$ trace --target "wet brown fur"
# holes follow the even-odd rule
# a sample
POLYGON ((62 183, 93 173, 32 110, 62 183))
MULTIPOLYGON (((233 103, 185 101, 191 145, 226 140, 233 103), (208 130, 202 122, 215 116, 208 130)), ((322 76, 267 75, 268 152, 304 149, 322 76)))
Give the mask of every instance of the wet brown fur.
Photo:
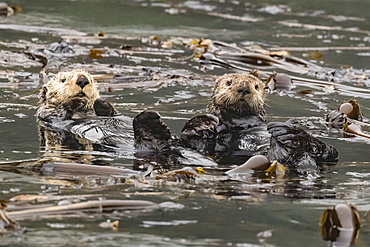
POLYGON ((84 115, 89 116, 94 116, 94 103, 99 97, 99 92, 92 76, 88 72, 78 69, 66 72, 60 72, 53 77, 49 82, 42 87, 40 94, 40 103, 37 111, 36 116, 40 118, 47 118, 50 116, 63 117, 63 110, 69 109, 76 111, 73 115, 78 111, 83 112, 84 115), (88 79, 89 83, 82 88, 77 83, 77 81, 80 76, 84 76, 88 79))
POLYGON ((226 74, 218 78, 216 82, 211 100, 211 102, 208 107, 210 113, 218 115, 218 113, 233 111, 242 113, 242 115, 256 115, 264 120, 265 116, 264 106, 265 104, 265 91, 263 82, 253 75, 245 73, 235 73, 231 74, 226 74))

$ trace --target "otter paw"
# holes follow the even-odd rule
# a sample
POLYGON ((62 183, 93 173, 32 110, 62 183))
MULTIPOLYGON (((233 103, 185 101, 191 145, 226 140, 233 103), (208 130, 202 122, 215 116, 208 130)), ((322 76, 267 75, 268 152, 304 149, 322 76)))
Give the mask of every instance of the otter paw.
POLYGON ((185 125, 182 130, 181 136, 181 140, 184 145, 189 148, 197 150, 205 154, 211 154, 213 151, 216 143, 217 127, 219 123, 219 119, 215 116, 210 114, 204 115, 196 116, 189 120, 185 125))
POLYGON ((87 100, 82 98, 76 98, 66 103, 65 104, 66 109, 67 109, 73 112, 76 112, 83 109, 86 105, 87 104, 87 100))
POLYGON ((205 115, 196 116, 189 120, 185 125, 182 130, 181 135, 181 139, 185 139, 191 136, 196 136, 204 138, 214 138, 217 132, 216 128, 219 123, 219 119, 216 116, 209 114, 205 115))
POLYGON ((162 151, 169 148, 171 136, 171 132, 167 125, 163 122, 160 116, 157 112, 151 111, 143 111, 135 117, 133 121, 134 135, 134 145, 137 150, 151 150, 162 151))
POLYGON ((97 98, 99 99, 95 100, 93 107, 95 112, 97 116, 105 116, 110 117, 115 115, 116 113, 116 111, 112 104, 111 104, 107 101, 101 98, 97 98))
POLYGON ((280 123, 272 122, 267 125, 267 129, 271 135, 271 144, 269 152, 269 158, 272 160, 276 160, 281 163, 289 162, 296 165, 301 163, 300 160, 308 159, 306 158, 309 157, 319 164, 324 163, 337 163, 338 154, 337 150, 329 144, 323 142, 307 133, 302 129, 287 123, 280 123))
POLYGON ((295 127, 292 126, 285 123, 276 122, 272 122, 267 125, 267 129, 271 136, 275 141, 288 148, 294 149, 295 148, 299 148, 300 144, 301 145, 305 143, 299 140, 308 139, 306 138, 311 137, 302 129, 295 127))

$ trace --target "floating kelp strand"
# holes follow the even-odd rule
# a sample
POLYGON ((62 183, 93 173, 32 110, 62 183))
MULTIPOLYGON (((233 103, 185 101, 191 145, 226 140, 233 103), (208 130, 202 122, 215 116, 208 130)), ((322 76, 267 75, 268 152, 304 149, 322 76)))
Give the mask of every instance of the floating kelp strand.
POLYGON ((14 103, 0 103, 0 109, 3 108, 9 108, 18 107, 16 108, 25 107, 27 109, 36 109, 37 107, 33 105, 26 104, 14 103))
POLYGON ((213 64, 228 68, 232 68, 244 71, 247 69, 234 64, 245 64, 253 66, 265 66, 263 67, 271 66, 296 73, 304 74, 321 79, 338 82, 348 81, 355 82, 362 82, 370 81, 370 76, 369 72, 353 69, 339 69, 325 68, 309 62, 302 59, 282 54, 284 55, 275 54, 267 50, 261 49, 257 51, 252 49, 248 50, 243 49, 239 49, 235 46, 229 45, 222 42, 214 41, 211 44, 216 47, 216 50, 200 50, 197 56, 201 56, 201 61, 209 61, 213 64), (204 55, 207 54, 213 54, 213 57, 209 55, 204 55))
POLYGON ((235 54, 229 53, 218 53, 216 56, 220 59, 226 60, 237 61, 258 66, 271 66, 274 62, 273 58, 270 57, 265 55, 252 53, 242 53, 244 54, 236 53, 235 54))
POLYGON ((334 82, 344 82, 349 81, 353 83, 363 83, 366 85, 369 83, 370 79, 370 72, 368 71, 359 70, 355 69, 337 69, 327 68, 323 68, 318 70, 314 69, 310 69, 307 74, 307 75, 318 78, 318 79, 322 79, 334 82))
POLYGON ((3 167, 26 167, 41 166, 44 162, 48 162, 50 160, 46 159, 44 160, 36 159, 29 159, 25 160, 21 160, 5 161, 0 161, 0 169, 3 167))
MULTIPOLYGON (((326 87, 331 86, 334 91, 346 96, 352 96, 364 98, 369 98, 370 96, 370 90, 368 89, 355 87, 321 80, 305 78, 294 76, 290 76, 295 85, 299 85, 311 87, 315 88, 316 83, 316 89, 323 89, 326 87), (361 93, 355 91, 365 92, 369 93, 369 94, 361 93), (298 84, 296 81, 302 82, 298 84), (308 83, 301 83, 303 82, 310 82, 308 83)), ((209 63, 223 67, 236 69, 243 71, 250 71, 249 69, 234 65, 225 60, 219 58, 214 55, 209 53, 204 53, 200 59, 201 63, 209 63)), ((297 70, 295 67, 289 66, 295 73, 297 70)), ((308 70, 303 69, 304 72, 308 70)), ((285 66, 284 69, 288 69, 285 66)))
POLYGON ((69 200, 81 200, 85 199, 89 197, 98 197, 103 195, 95 194, 91 195, 87 194, 82 194, 84 195, 57 195, 59 196, 51 195, 18 195, 13 197, 9 199, 9 202, 16 203, 20 203, 39 202, 56 201, 68 199, 69 200))
POLYGON ((21 52, 16 52, 6 51, 0 50, 0 57, 3 59, 0 59, 0 66, 6 68, 10 67, 11 68, 15 66, 20 66, 24 68, 40 67, 40 66, 44 65, 43 61, 36 59, 31 58, 28 54, 21 52))
POLYGON ((210 63, 211 64, 216 65, 227 68, 231 68, 243 71, 250 71, 249 69, 241 67, 234 65, 216 57, 216 56, 210 53, 205 53, 199 58, 200 62, 206 64, 210 63))
POLYGON ((10 217, 8 215, 6 211, 2 208, 0 210, 0 234, 7 232, 7 230, 16 230, 20 228, 19 224, 10 217))
POLYGON ((143 221, 141 226, 147 228, 155 226, 176 226, 190 224, 194 224, 198 223, 198 220, 174 220, 169 222, 167 221, 143 221))
POLYGON ((9 211, 8 214, 9 217, 14 220, 20 220, 37 217, 43 217, 52 215, 69 214, 77 214, 81 212, 111 212, 117 210, 152 210, 158 208, 158 204, 154 203, 150 201, 140 200, 97 200, 95 201, 89 201, 85 202, 77 203, 61 206, 50 206, 42 208, 36 207, 36 208, 17 211, 9 211))
POLYGON ((272 56, 269 54, 263 54, 254 52, 236 53, 220 52, 216 54, 218 55, 217 56, 222 59, 228 59, 234 61, 238 61, 243 62, 249 64, 251 64, 252 61, 254 65, 262 66, 265 65, 273 65, 278 66, 279 64, 288 67, 292 67, 290 66, 296 67, 297 70, 305 68, 303 71, 307 71, 306 66, 307 68, 307 63, 302 60, 296 65, 291 62, 296 61, 292 58, 291 58, 290 62, 285 61, 285 59, 289 57, 285 56, 280 56, 280 59, 276 58, 278 56, 272 56))
POLYGON ((183 53, 185 52, 181 50, 161 51, 154 51, 146 50, 148 51, 142 50, 138 51, 134 50, 122 50, 107 48, 103 48, 105 49, 94 49, 90 51, 94 51, 96 53, 101 53, 99 54, 107 53, 111 56, 136 55, 138 54, 143 55, 147 55, 166 56, 170 56, 174 55, 175 51, 177 53, 183 53))
POLYGON ((129 169, 125 169, 116 167, 106 166, 88 165, 84 164, 74 163, 51 162, 48 162, 43 164, 42 170, 46 172, 51 170, 53 173, 57 173, 82 174, 92 174, 110 176, 115 175, 119 175, 127 177, 138 176, 140 172, 134 171, 129 169))
POLYGON ((266 55, 250 53, 251 54, 243 54, 239 53, 235 54, 229 54, 221 53, 218 55, 214 55, 210 53, 205 53, 200 57, 200 61, 204 63, 209 61, 213 64, 228 68, 231 68, 243 71, 249 71, 249 69, 235 65, 234 63, 245 65, 245 64, 258 67, 274 67, 279 68, 290 71, 295 73, 306 74, 309 70, 301 66, 297 66, 290 63, 279 60, 266 55))
MULTIPOLYGON (((298 77, 296 76, 290 76, 294 84, 298 85, 311 87, 315 88, 315 84, 317 89, 322 89, 326 87, 331 86, 334 91, 338 92, 343 95, 349 96, 353 96, 357 97, 366 98, 370 97, 370 89, 349 86, 332 82, 314 79, 298 77), (369 93, 369 94, 361 93, 356 92, 356 91, 369 93), (297 81, 302 82, 297 84, 297 81), (303 83, 307 81, 309 83, 303 83)), ((236 69, 243 71, 250 71, 249 69, 234 65, 225 60, 219 58, 214 55, 209 53, 204 53, 200 59, 201 63, 209 63, 223 67, 236 69)), ((297 70, 295 67, 289 66, 296 74, 297 70)), ((307 72, 306 68, 302 70, 307 72)), ((288 69, 285 66, 284 69, 288 69)), ((267 71, 263 73, 268 73, 267 71)), ((265 64, 268 65, 268 63, 265 64)))
POLYGON ((327 94, 331 93, 335 93, 344 96, 360 98, 368 99, 370 96, 370 92, 369 94, 357 92, 356 91, 346 90, 341 89, 334 86, 329 86, 331 85, 326 86, 315 84, 311 84, 298 82, 294 82, 295 85, 298 86, 308 87, 314 89, 315 89, 318 91, 323 91, 327 93, 327 94))
POLYGON ((232 50, 235 50, 242 53, 246 53, 248 51, 235 45, 230 44, 225 42, 215 40, 213 41, 214 45, 228 48, 232 50))
POLYGON ((313 84, 322 87, 328 86, 332 86, 334 88, 338 91, 344 93, 352 94, 353 96, 354 97, 359 96, 357 97, 369 98, 370 96, 370 89, 358 87, 350 86, 333 82, 326 81, 314 79, 298 77, 296 76, 290 76, 295 84, 297 85, 301 85, 310 86, 310 84, 313 84))
POLYGON ((370 135, 364 132, 360 126, 355 124, 356 123, 345 123, 343 129, 345 132, 351 135, 352 134, 354 134, 358 136, 370 139, 370 135))

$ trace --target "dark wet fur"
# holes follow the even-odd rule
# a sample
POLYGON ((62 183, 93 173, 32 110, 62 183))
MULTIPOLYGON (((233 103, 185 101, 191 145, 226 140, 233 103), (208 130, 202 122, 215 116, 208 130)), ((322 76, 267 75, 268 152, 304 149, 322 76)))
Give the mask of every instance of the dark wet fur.
POLYGON ((338 152, 334 147, 317 139, 306 132, 302 129, 288 122, 284 123, 278 122, 272 122, 267 125, 267 128, 271 135, 270 148, 268 152, 268 157, 272 160, 276 160, 283 164, 286 164, 296 168, 305 166, 308 169, 314 169, 320 167, 323 165, 335 165, 338 160, 338 152))
POLYGON ((133 123, 135 146, 136 150, 147 150, 164 151, 170 148, 171 140, 171 134, 170 130, 167 126, 161 119, 157 112, 145 111, 135 117, 133 123))
POLYGON ((268 146, 268 140, 269 134, 266 129, 264 103, 265 99, 264 84, 253 74, 242 74, 227 74, 218 78, 215 85, 209 107, 209 114, 194 117, 187 122, 184 127, 181 134, 181 140, 185 146, 211 156, 219 163, 234 164, 241 164, 256 153, 264 154, 268 146))
MULTIPOLYGON (((257 153, 255 150, 241 149, 235 146, 240 139, 247 135, 250 138, 252 134, 263 133, 257 138, 252 140, 253 142, 258 141, 262 144, 260 152, 266 154, 270 160, 276 160, 294 170, 301 172, 320 168, 324 165, 336 165, 338 154, 335 148, 329 144, 325 143, 310 135, 300 128, 295 126, 292 122, 283 123, 279 122, 273 122, 267 125, 267 129, 271 136, 267 133, 265 124, 252 126, 248 126, 254 121, 246 121, 246 119, 238 119, 232 126, 239 131, 234 132, 229 129, 224 133, 222 133, 224 126, 215 126, 214 118, 205 116, 198 116, 196 120, 205 123, 214 123, 212 127, 198 136, 199 140, 190 139, 195 143, 193 147, 198 147, 204 154, 211 155, 219 163, 237 164, 244 162, 252 156, 257 153), (225 150, 225 143, 229 145, 225 150)), ((185 136, 179 140, 176 136, 172 135, 169 129, 161 119, 157 112, 149 111, 144 111, 137 116, 134 120, 135 147, 140 158, 146 157, 148 159, 159 163, 163 162, 169 167, 171 163, 179 163, 175 156, 182 157, 178 148, 188 147, 189 143, 185 136)), ((188 124, 184 126, 185 131, 191 132, 193 126, 188 124)), ((254 119, 255 123, 259 122, 254 119)))
POLYGON ((267 131, 264 121, 255 115, 251 115, 235 118, 227 116, 225 120, 209 114, 195 117, 188 121, 183 128, 181 135, 181 141, 186 147, 197 150, 202 153, 213 157, 218 163, 235 164, 239 164, 244 162, 256 153, 260 153, 264 154, 268 146, 268 140, 269 134, 267 131), (203 126, 209 126, 206 128, 203 126), (217 121, 214 120, 216 117, 217 121))
POLYGON ((206 165, 206 163, 213 165, 217 165, 208 158, 198 154, 198 152, 187 149, 181 142, 179 138, 172 134, 169 128, 162 120, 159 114, 154 111, 143 111, 134 118, 133 123, 135 145, 135 152, 134 169, 144 169, 149 165, 153 165, 157 170, 158 168, 165 169, 170 169, 190 162, 193 165, 206 165))
MULTIPOLYGON (((64 159, 62 151, 79 150, 91 152, 94 151, 105 151, 114 148, 132 146, 132 120, 118 114, 113 105, 104 99, 100 98, 96 87, 83 91, 89 86, 94 85, 92 76, 81 70, 75 70, 70 72, 60 72, 47 84, 43 86, 40 92, 40 98, 39 107, 36 114, 38 120, 41 148, 45 150, 46 154, 50 151, 59 151, 49 156, 64 159), (75 94, 68 95, 62 94, 58 96, 59 90, 59 85, 66 91, 70 92, 75 91, 75 94), (68 75, 69 84, 65 82, 68 75), (57 99, 52 102, 50 99, 57 99), (91 96, 96 94, 96 98, 91 96), (80 75, 74 76, 79 73, 80 75)), ((82 163, 89 163, 90 159, 79 158, 80 154, 71 154, 67 159, 82 163)))
POLYGON ((214 149, 216 145, 217 127, 219 122, 218 118, 210 114, 208 115, 203 115, 192 118, 192 120, 187 122, 183 128, 181 134, 181 139, 185 146, 198 151, 205 154, 212 155, 214 149))
POLYGON ((95 100, 93 107, 96 115, 99 116, 113 117, 113 116, 117 115, 117 111, 115 109, 112 104, 105 100, 101 98, 97 98, 99 99, 95 100))
POLYGON ((210 156, 218 163, 231 164, 239 164, 243 163, 255 154, 262 154, 267 156, 271 161, 275 160, 295 170, 305 171, 308 169, 317 169, 326 163, 333 164, 337 162, 338 152, 330 145, 322 142, 294 125, 293 122, 281 123, 271 123, 267 127, 264 118, 264 110, 259 108, 251 112, 251 108, 245 111, 234 108, 228 109, 213 104, 211 114, 198 116, 192 118, 186 123, 182 131, 180 139, 172 135, 169 129, 161 119, 157 112, 145 111, 137 116, 134 120, 135 148, 139 150, 155 150, 158 152, 171 150, 172 146, 183 147, 195 150, 205 155, 210 156))

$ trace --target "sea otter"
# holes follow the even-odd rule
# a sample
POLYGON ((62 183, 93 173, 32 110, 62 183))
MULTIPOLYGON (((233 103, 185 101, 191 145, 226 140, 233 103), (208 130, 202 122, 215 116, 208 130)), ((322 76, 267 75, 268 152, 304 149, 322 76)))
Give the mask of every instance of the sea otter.
POLYGON ((99 116, 114 116, 116 112, 113 106, 108 102, 101 98, 95 82, 92 76, 88 72, 79 69, 71 71, 65 72, 60 72, 53 77, 48 83, 43 86, 40 92, 40 102, 36 114, 37 118, 46 121, 51 121, 55 119, 61 120, 89 118, 99 116))
POLYGON ((269 134, 266 128, 265 119, 266 115, 264 107, 265 103, 265 86, 263 82, 256 78, 253 74, 241 73, 236 73, 232 74, 226 74, 218 78, 216 81, 210 103, 208 107, 209 114, 194 117, 187 122, 183 128, 181 138, 185 146, 198 150, 208 155, 215 156, 216 160, 222 162, 225 158, 227 162, 234 162, 239 163, 245 161, 245 157, 250 157, 255 153, 266 149, 269 144, 268 138, 269 134))
MULTIPOLYGON (((123 152, 131 150, 133 137, 132 128, 132 119, 128 117, 120 115, 109 102, 101 98, 95 81, 90 73, 79 69, 76 70, 60 72, 53 77, 47 84, 43 85, 40 91, 40 100, 36 115, 38 121, 41 143, 41 147, 47 151, 75 150, 92 151, 103 151, 107 148, 114 148, 117 152, 117 148, 123 152)), ((74 159, 73 155, 69 155, 68 159, 74 159)), ((52 152, 51 157, 57 154, 52 152)))
POLYGON ((243 163, 255 154, 264 154, 271 160, 275 160, 290 167, 308 166, 315 167, 324 163, 336 164, 338 154, 335 148, 306 133, 303 129, 296 127, 294 121, 289 121, 285 123, 274 123, 266 124, 264 107, 265 103, 265 84, 257 78, 254 73, 234 73, 223 75, 217 79, 208 109, 208 115, 195 116, 186 123, 179 138, 171 134, 169 129, 160 118, 157 112, 145 111, 139 114, 134 120, 135 149, 148 149, 156 151, 169 150, 171 146, 177 145, 196 150, 212 158, 219 163, 236 164, 243 163))

